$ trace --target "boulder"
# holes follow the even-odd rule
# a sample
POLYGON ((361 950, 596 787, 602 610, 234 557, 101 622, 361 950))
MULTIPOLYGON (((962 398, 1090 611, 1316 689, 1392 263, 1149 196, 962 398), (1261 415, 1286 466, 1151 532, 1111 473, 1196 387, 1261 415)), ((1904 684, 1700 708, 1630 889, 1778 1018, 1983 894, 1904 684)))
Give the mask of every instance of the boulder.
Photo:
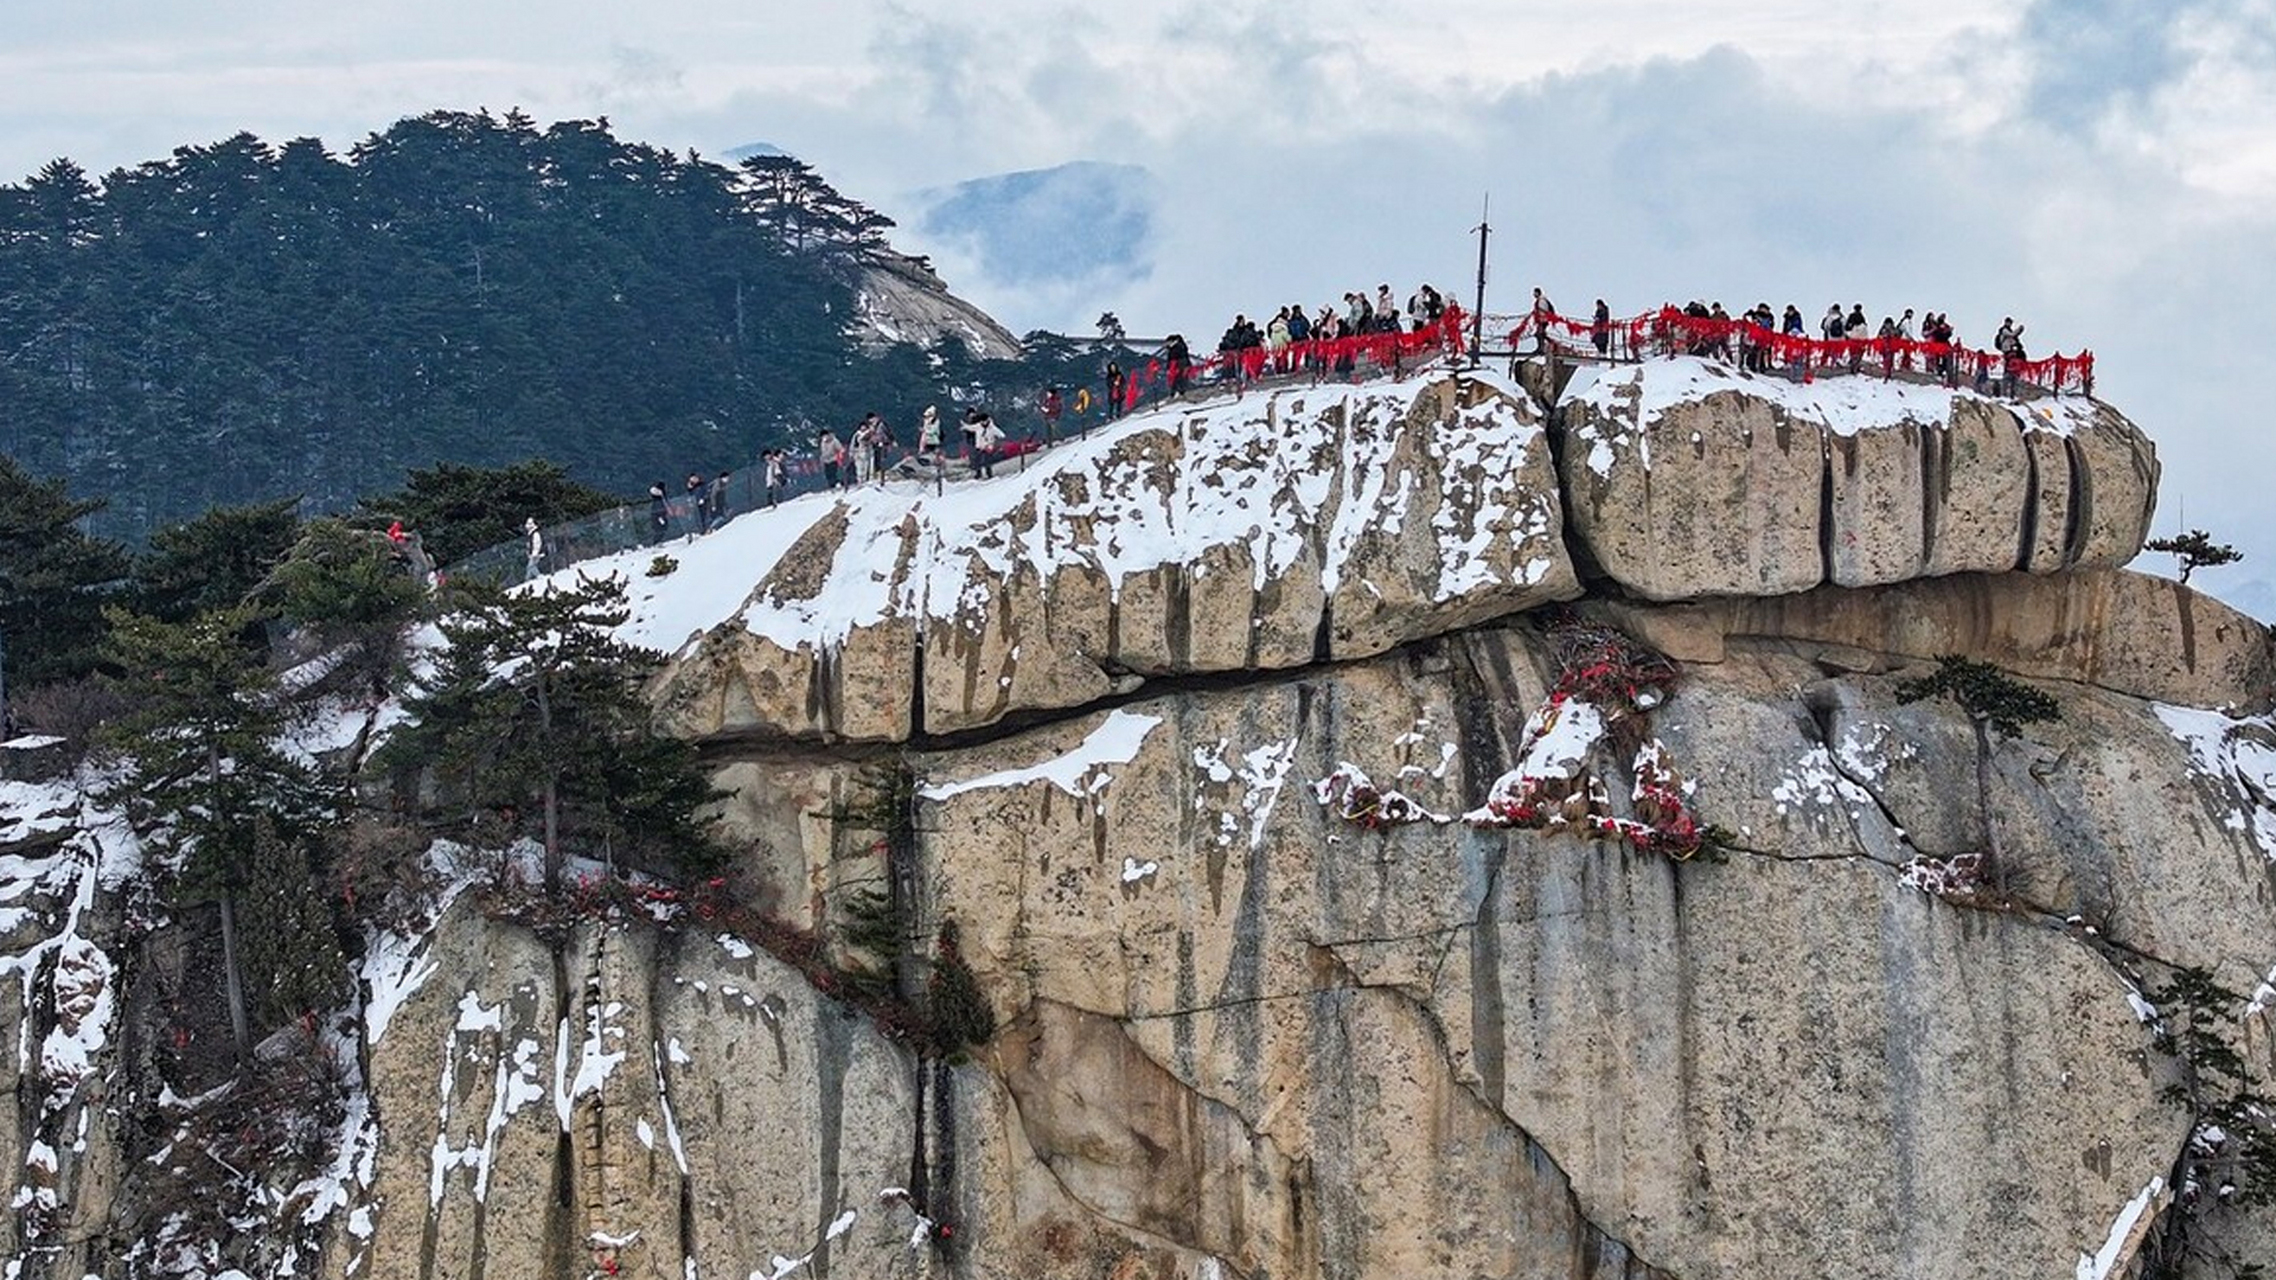
POLYGON ((1634 631, 1682 662, 1719 662, 1738 640, 1776 642, 1822 663, 1853 670, 1881 670, 1959 653, 2027 677, 2079 682, 2142 698, 2190 706, 2230 706, 2260 712, 2276 701, 2276 646, 2267 625, 2181 583, 2130 571, 2103 569, 2053 575, 1960 574, 1862 590, 1827 587, 1785 597, 1706 600, 1670 608, 1592 601, 1588 607, 1634 631))
POLYGON ((2138 553, 2154 506, 2158 466, 2150 441, 2111 406, 2076 396, 2010 403, 1925 382, 1838 375, 1803 383, 1686 357, 1581 371, 1567 387, 1557 409, 1568 520, 1595 565, 1627 591, 1658 601, 1786 594, 1822 585, 1871 586, 1964 572, 2034 571, 2121 565, 2138 553))
MULTIPOLYGON (((1032 467, 937 496, 906 482, 748 516, 706 541, 738 538, 772 547, 773 560, 745 601, 687 638, 642 632, 635 639, 678 646, 653 691, 668 731, 691 739, 790 738, 891 742, 967 731, 1085 705, 1157 677, 1287 669, 1378 654, 1400 644, 1577 594, 1545 430, 1530 401, 1488 380, 1445 375, 1404 384, 1300 388, 1165 408, 1045 455, 1032 467)), ((682 585, 650 586, 642 608, 675 616, 696 612, 671 594, 704 590, 716 579, 688 567, 682 585)))

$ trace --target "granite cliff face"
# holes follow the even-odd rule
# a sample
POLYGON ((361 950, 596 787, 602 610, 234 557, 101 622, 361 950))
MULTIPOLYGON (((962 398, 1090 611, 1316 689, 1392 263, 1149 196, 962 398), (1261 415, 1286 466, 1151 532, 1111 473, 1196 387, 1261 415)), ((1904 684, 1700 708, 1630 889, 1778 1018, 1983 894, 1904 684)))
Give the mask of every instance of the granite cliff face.
MULTIPOLYGON (((2181 1068, 2154 1046, 2143 980, 2186 963, 2259 997, 2218 1014, 2262 1080, 2276 1070, 2276 742, 2268 629, 2182 587, 2128 572, 2155 488, 2155 454, 2125 418, 2091 401, 2003 404, 1939 391, 1811 392, 1676 361, 1581 377, 1550 407, 1491 377, 1296 389, 1168 407, 946 495, 902 487, 803 500, 675 550, 677 572, 636 584, 628 637, 674 654, 653 690, 662 721, 709 750, 767 931, 668 904, 590 912, 543 934, 496 911, 488 854, 432 849, 430 906, 366 946, 363 1000, 328 1034, 357 1070, 334 1167, 168 1274, 437 1276, 1526 1277, 2125 1276, 2167 1214, 2194 1213, 2241 1257, 2271 1256, 2276 1220, 2175 1197, 2193 1116, 2162 1096, 2181 1068), (907 911, 902 978, 921 1003, 951 944, 999 1025, 986 1043, 947 1054, 824 989, 832 971, 785 940, 844 937, 851 891, 886 879, 907 911), (1993 662, 2058 697, 2064 715, 1988 746, 1948 701, 1900 702, 1896 685, 1948 652, 1993 662), (1579 637, 1619 633, 1673 658, 1673 678, 1627 704, 1560 687, 1579 637), (881 764, 914 787, 906 820, 874 833, 828 816, 877 786, 881 764), (1666 797, 1719 831, 1722 855, 1673 859, 1634 832, 1669 820, 1666 797), (1952 871, 1997 843, 1997 895, 1952 871), (1532 787, 1553 802, 1515 827, 1507 803, 1532 787)), ((19 1038, 16 1118, 0 1145, 26 1172, 4 1244, 24 1277, 141 1274, 92 1243, 138 1192, 118 1133, 168 1104, 125 1094, 165 950, 128 927, 133 834, 60 783, 0 790, 19 1038)))
POLYGON ((2122 565, 2140 549, 2154 508, 2158 470, 2153 448, 2135 426, 2108 405, 2072 396, 2011 403, 1924 383, 1835 376, 1799 385, 1780 378, 1748 377, 1713 361, 1684 360, 1583 370, 1564 391, 1563 416, 1569 442, 1562 471, 1570 521, 1607 572, 1630 592, 1654 600, 1684 600, 1706 595, 1782 595, 1822 584, 1862 588, 1961 572, 2054 573, 2083 566, 2122 565))
POLYGON ((1013 359, 1020 354, 1019 340, 983 310, 953 295, 925 261, 882 249, 865 252, 860 259, 853 334, 873 351, 907 343, 930 349, 946 339, 960 342, 976 359, 1013 359))

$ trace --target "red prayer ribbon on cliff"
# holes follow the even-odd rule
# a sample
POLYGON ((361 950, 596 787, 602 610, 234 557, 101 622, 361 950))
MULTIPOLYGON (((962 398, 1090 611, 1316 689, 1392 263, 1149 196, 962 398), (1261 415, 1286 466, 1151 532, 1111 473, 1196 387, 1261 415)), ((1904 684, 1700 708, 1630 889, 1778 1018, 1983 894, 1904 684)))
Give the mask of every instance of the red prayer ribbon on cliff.
POLYGON ((1467 350, 1463 327, 1468 316, 1457 306, 1449 306, 1437 322, 1417 330, 1373 332, 1335 339, 1308 340, 1277 347, 1263 346, 1223 352, 1202 359, 1182 361, 1149 360, 1142 371, 1126 378, 1122 388, 1122 410, 1134 409, 1148 387, 1183 388, 1213 379, 1235 376, 1246 383, 1268 375, 1316 370, 1337 375, 1354 373, 1363 362, 1379 369, 1400 370, 1410 361, 1443 355, 1459 356, 1467 350))
POLYGON ((1520 315, 1508 335, 1513 351, 1530 337, 1580 355, 1595 352, 1629 359, 1650 355, 1755 353, 1766 365, 1799 372, 1806 381, 1821 369, 1861 372, 1876 364, 1883 376, 1914 369, 1940 375, 1955 386, 1962 376, 1976 382, 2010 378, 2048 391, 2093 393, 2093 353, 2028 360, 1953 344, 1903 338, 1826 339, 1778 332, 1741 318, 1699 317, 1670 306, 1638 316, 1599 323, 1545 312, 1520 315))

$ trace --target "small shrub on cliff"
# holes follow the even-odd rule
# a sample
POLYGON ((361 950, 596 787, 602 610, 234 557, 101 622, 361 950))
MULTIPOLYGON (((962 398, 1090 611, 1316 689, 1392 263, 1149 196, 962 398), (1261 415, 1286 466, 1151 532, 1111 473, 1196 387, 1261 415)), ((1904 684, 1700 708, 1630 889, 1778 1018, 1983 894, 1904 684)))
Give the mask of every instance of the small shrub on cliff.
POLYGON ((69 752, 75 756, 84 753, 95 740, 100 729, 126 711, 127 701, 114 685, 92 676, 41 685, 13 697, 13 708, 19 730, 65 738, 69 752))
POLYGON ((2216 567, 2240 561, 2244 557, 2229 544, 2215 544, 2206 530, 2192 529, 2183 534, 2150 540, 2143 545, 2146 550, 2175 554, 2179 565, 2181 582, 2186 583, 2194 569, 2202 567, 2216 567))
POLYGON ((2002 738, 2019 737, 2024 724, 2060 719, 2060 706, 2052 696, 2020 682, 1994 666, 1953 654, 1938 658, 1938 669, 1930 676, 1899 681, 1895 691, 1899 703, 1910 703, 1943 695, 1955 702, 1969 717, 1975 735, 1977 799, 1985 846, 1978 884, 1970 889, 1966 900, 1972 905, 2003 906, 2011 899, 2010 862, 2003 847, 1992 801, 1990 761, 1995 731, 2002 738))
POLYGON ((930 1023, 934 1048, 944 1055, 956 1054, 967 1047, 985 1044, 996 1032, 996 1018, 971 969, 961 958, 958 927, 953 920, 941 925, 928 992, 930 1023))
POLYGON ((2060 706, 2053 697, 2024 684, 1994 666, 1955 655, 1938 657, 1938 670, 1931 676, 1900 681, 1895 690, 1899 703, 1911 703, 1943 694, 1951 697, 1971 719, 2007 737, 2020 736, 2022 724, 2060 719, 2060 706))

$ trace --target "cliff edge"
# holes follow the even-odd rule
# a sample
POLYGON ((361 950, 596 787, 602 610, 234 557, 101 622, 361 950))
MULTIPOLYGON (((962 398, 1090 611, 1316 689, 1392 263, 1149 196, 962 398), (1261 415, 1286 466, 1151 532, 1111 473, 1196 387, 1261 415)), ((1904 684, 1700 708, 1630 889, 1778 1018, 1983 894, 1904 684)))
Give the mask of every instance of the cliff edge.
MULTIPOLYGON (((692 542, 563 572, 624 574, 636 609, 619 634, 669 656, 651 688, 659 722, 705 751, 740 858, 728 896, 596 895, 540 920, 496 890, 521 854, 436 845, 414 858, 419 907, 363 941, 361 994, 322 1034, 354 1069, 329 1171, 166 1259, 105 1257, 109 1224, 150 1209, 148 1140, 181 1100, 142 1092, 168 1000, 197 987, 197 948, 136 926, 132 828, 74 781, 0 784, 19 1105, 0 1154, 24 1173, 0 1246, 22 1275, 735 1276, 1655 1278, 2133 1276, 2157 1256, 2193 1277, 2276 1248, 2276 1218, 2223 1200, 2203 1089, 2164 1035, 2186 1018, 2235 1045, 2250 1083, 2276 1075, 2276 661, 2266 627, 2180 585, 2131 573, 2157 483, 2154 449, 2115 409, 2083 399, 2006 403, 1929 387, 1798 385, 1665 360, 1579 375, 1552 405, 1493 375, 1256 390, 1171 404, 945 493, 912 481, 794 501, 692 542), (1909 685, 1950 654, 1991 664, 2055 699, 2060 715, 2001 735, 1909 685), (2203 1008, 2166 993, 2187 967, 2247 996, 2203 1008)), ((347 712, 332 739, 386 727, 385 707, 347 712)))

